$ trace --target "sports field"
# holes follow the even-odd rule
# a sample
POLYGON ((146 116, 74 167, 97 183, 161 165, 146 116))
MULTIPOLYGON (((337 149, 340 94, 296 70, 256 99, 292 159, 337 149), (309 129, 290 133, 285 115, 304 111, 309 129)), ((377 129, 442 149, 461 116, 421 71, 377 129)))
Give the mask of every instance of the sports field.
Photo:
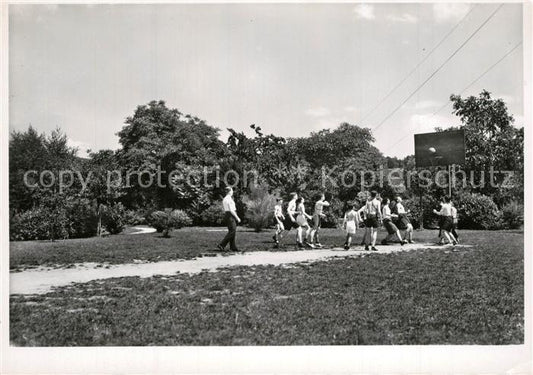
MULTIPOLYGON (((416 344, 518 344, 524 341, 523 248, 523 232, 461 231, 461 242, 470 246, 453 252, 450 247, 425 249, 389 254, 376 253, 363 256, 281 266, 243 266, 227 268, 218 271, 144 278, 126 277, 94 281, 56 289, 52 292, 35 295, 12 295, 10 299, 10 337, 12 344, 24 346, 159 345, 361 345, 416 344)), ((107 237, 55 242, 11 242, 11 272, 35 266, 68 267, 78 263, 91 262, 114 264, 194 258, 210 250, 225 233, 205 228, 190 228, 172 232, 172 238, 162 238, 160 234, 119 235, 107 237)), ((272 231, 257 233, 242 229, 238 234, 238 245, 244 251, 265 251, 272 247, 272 231)), ((322 243, 341 246, 343 238, 341 230, 327 229, 322 232, 322 243)), ((436 238, 436 231, 417 231, 414 237, 420 242, 430 242, 436 238)), ((361 233, 355 242, 360 242, 361 233)))

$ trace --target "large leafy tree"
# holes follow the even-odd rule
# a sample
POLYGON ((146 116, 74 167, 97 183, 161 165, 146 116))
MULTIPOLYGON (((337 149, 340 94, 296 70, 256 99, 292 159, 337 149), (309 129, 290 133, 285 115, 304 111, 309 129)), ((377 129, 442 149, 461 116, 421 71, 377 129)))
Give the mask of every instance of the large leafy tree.
MULTIPOLYGON (((485 172, 485 186, 479 188, 480 192, 491 195, 499 205, 513 199, 523 200, 524 135, 523 128, 517 128, 513 126, 514 120, 505 103, 502 99, 493 99, 488 91, 484 90, 477 97, 473 96, 463 98, 459 95, 451 95, 450 99, 453 104, 453 113, 459 116, 462 123, 460 128, 465 130, 466 156, 465 171, 485 172), (491 186, 488 180, 491 169, 498 171, 514 171, 514 177, 512 181, 514 187, 510 189, 491 186)), ((496 174, 494 180, 498 183, 502 183, 504 175, 496 174)))
POLYGON ((43 174, 43 182, 47 185, 56 182, 49 189, 57 193, 58 185, 59 171, 66 170, 72 170, 80 162, 76 156, 77 149, 68 146, 67 137, 59 128, 55 130, 48 136, 36 132, 30 125, 26 132, 12 132, 9 144, 9 168, 10 190, 10 208, 16 211, 28 209, 34 206, 39 200, 39 191, 43 187, 29 187, 24 182, 24 174, 29 171, 36 171, 28 176, 32 183, 39 183, 39 174, 44 171, 50 171, 54 177, 50 174, 43 174), (33 181, 36 177, 37 181, 33 181))
POLYGON ((200 175, 204 166, 213 166, 225 153, 223 143, 218 139, 219 133, 218 129, 208 125, 201 119, 189 115, 185 115, 176 109, 171 109, 167 107, 164 101, 152 101, 146 105, 138 106, 133 115, 126 119, 126 124, 118 134, 120 143, 122 147, 118 154, 120 164, 125 170, 142 172, 147 171, 141 178, 142 184, 147 184, 149 179, 148 172, 154 176, 161 170, 162 184, 166 186, 161 188, 154 182, 150 187, 144 188, 140 186, 137 176, 129 181, 130 186, 126 190, 125 200, 130 206, 183 207, 199 197, 205 191, 199 191, 184 181, 174 188, 168 183, 169 173, 178 168, 194 166, 200 175))
MULTIPOLYGON (((334 130, 326 129, 312 134, 308 137, 290 140, 290 146, 294 153, 308 164, 308 182, 307 189, 311 197, 315 196, 320 192, 325 192, 342 200, 352 200, 361 189, 373 188, 378 186, 366 186, 366 181, 362 183, 362 172, 368 171, 367 178, 372 173, 378 171, 385 161, 384 157, 373 144, 375 140, 370 129, 347 123, 342 123, 334 130)), ((377 179, 376 185, 380 184, 377 179)))
POLYGON ((354 166, 369 168, 376 168, 383 163, 383 156, 376 147, 371 144, 375 141, 370 129, 357 126, 345 122, 341 124, 333 130, 327 129, 312 133, 309 137, 294 139, 292 143, 297 149, 299 154, 303 157, 310 163, 310 167, 319 169, 323 166, 331 167, 338 164, 340 160, 352 159, 354 166))

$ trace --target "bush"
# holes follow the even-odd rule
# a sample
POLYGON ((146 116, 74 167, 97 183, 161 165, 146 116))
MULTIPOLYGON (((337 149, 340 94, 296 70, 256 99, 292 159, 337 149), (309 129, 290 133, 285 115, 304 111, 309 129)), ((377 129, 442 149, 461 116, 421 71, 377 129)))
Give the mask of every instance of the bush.
POLYGON ((68 230, 69 234, 69 238, 78 238, 91 237, 97 234, 98 219, 95 208, 88 199, 77 199, 68 202, 67 207, 67 214, 69 225, 68 230))
POLYGON ((103 206, 102 213, 102 225, 108 232, 112 234, 116 234, 120 233, 124 229, 125 225, 126 210, 121 203, 116 203, 109 206, 103 206))
POLYGON ((169 237, 169 233, 171 229, 179 229, 185 226, 191 225, 192 221, 188 215, 183 211, 178 209, 174 210, 168 208, 163 211, 156 211, 149 215, 149 224, 155 228, 157 232, 163 233, 163 237, 169 237))
POLYGON ((125 210, 123 220, 126 225, 134 226, 135 225, 145 225, 146 223, 145 215, 143 211, 144 210, 133 210, 129 209, 131 210, 125 210))
POLYGON ((214 204, 203 211, 200 215, 200 224, 207 226, 225 226, 224 217, 224 212, 223 207, 221 202, 214 202, 214 204))
POLYGON ((502 225, 504 229, 519 229, 522 227, 524 219, 523 215, 524 209, 523 205, 513 201, 506 205, 501 209, 502 215, 502 225))
POLYGON ((272 223, 274 207, 276 204, 276 196, 268 192, 268 185, 263 184, 261 185, 254 185, 250 186, 250 194, 243 196, 243 202, 246 206, 245 216, 248 222, 248 225, 255 229, 258 232, 267 227, 272 223))
POLYGON ((475 194, 465 193, 459 197, 456 204, 458 215, 458 224, 460 229, 481 229, 485 230, 490 229, 496 229, 501 227, 501 214, 498 210, 498 208, 490 197, 480 194, 475 194))
POLYGON ((58 239, 64 239, 69 237, 68 229, 68 219, 65 210, 54 210, 54 212, 45 207, 40 207, 25 211, 21 213, 13 215, 10 221, 10 240, 15 241, 39 240, 58 239))

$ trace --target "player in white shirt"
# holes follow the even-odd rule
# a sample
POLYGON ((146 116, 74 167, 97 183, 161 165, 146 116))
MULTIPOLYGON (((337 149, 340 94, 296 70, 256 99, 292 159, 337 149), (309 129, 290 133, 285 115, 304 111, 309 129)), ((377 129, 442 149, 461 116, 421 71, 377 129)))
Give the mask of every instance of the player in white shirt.
POLYGON ((274 217, 276 221, 276 231, 274 237, 273 236, 275 243, 275 248, 278 248, 280 244, 280 240, 282 239, 285 229, 283 221, 285 220, 285 216, 283 214, 282 209, 282 205, 283 201, 282 198, 278 198, 277 203, 274 208, 274 217))
MULTIPOLYGON (((299 227, 297 223, 296 222, 296 201, 298 198, 298 194, 294 192, 290 194, 291 199, 288 203, 288 204, 285 217, 284 226, 285 230, 289 231, 294 228, 294 229, 298 229, 299 227)), ((298 242, 298 232, 296 241, 298 242)))
POLYGON ((360 219, 360 215, 357 209, 357 203, 353 202, 348 204, 351 206, 349 211, 345 213, 343 223, 343 227, 346 232, 346 239, 344 245, 344 249, 347 250, 349 249, 353 238, 359 225, 360 219))
POLYGON ((414 228, 409 219, 407 215, 410 211, 405 209, 402 202, 402 198, 398 196, 396 199, 396 204, 395 209, 398 216, 398 220, 399 224, 398 225, 399 229, 405 229, 405 234, 403 240, 409 243, 414 243, 412 237, 414 228))
POLYGON ((300 196, 296 201, 296 221, 298 225, 298 239, 297 246, 302 249, 304 246, 302 239, 303 233, 303 229, 306 229, 305 238, 305 245, 314 249, 314 245, 311 244, 310 241, 311 228, 307 220, 312 218, 312 216, 308 215, 305 210, 304 202, 305 202, 304 198, 300 196))
POLYGON ((452 201, 450 201, 451 207, 453 224, 451 232, 455 239, 457 243, 459 243, 458 236, 459 238, 457 231, 456 231, 458 223, 458 219, 457 210, 454 205, 452 201))
POLYGON ((444 197, 441 207, 440 211, 433 210, 434 213, 440 216, 440 223, 441 235, 448 240, 448 242, 456 246, 457 242, 455 238, 451 232, 453 228, 453 217, 451 201, 449 197, 444 197))
POLYGON ((383 224, 386 229, 388 233, 387 237, 381 242, 383 245, 387 245, 394 235, 396 235, 402 246, 406 243, 402 238, 399 230, 393 221, 393 218, 398 216, 392 213, 389 204, 390 200, 386 197, 383 201, 382 214, 383 224))
POLYGON ((230 251, 238 252, 239 250, 236 246, 235 241, 237 225, 241 221, 236 212, 236 208, 235 203, 232 197, 233 195, 233 190, 230 186, 225 189, 226 195, 222 202, 225 213, 225 220, 227 224, 228 230, 227 234, 222 241, 216 248, 220 251, 226 251, 225 248, 228 243, 230 244, 230 251))

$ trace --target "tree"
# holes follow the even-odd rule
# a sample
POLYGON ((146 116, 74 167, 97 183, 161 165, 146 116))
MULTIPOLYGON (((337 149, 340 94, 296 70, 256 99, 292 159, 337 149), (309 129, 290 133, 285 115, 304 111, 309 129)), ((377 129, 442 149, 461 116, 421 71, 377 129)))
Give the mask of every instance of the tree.
MULTIPOLYGON (((515 171, 514 189, 501 189, 488 183, 488 176, 484 187, 479 188, 480 193, 491 195, 496 202, 500 205, 510 201, 516 196, 523 202, 524 133, 523 129, 518 129, 513 126, 514 118, 508 111, 506 104, 502 99, 492 99, 489 91, 483 90, 478 97, 471 96, 463 99, 460 95, 451 95, 450 99, 453 103, 453 113, 460 117, 462 124, 460 128, 465 130, 466 156, 465 172, 484 172, 487 177, 491 169, 498 171, 515 171)), ((503 183, 503 176, 497 175, 495 179, 497 183, 503 183)))
POLYGON ((26 132, 19 132, 13 131, 10 136, 9 147, 9 191, 10 209, 16 211, 25 210, 32 207, 36 199, 35 194, 36 190, 29 187, 24 184, 24 174, 28 171, 32 170, 41 171, 45 169, 46 163, 45 154, 46 156, 45 136, 37 133, 31 125, 26 132))
POLYGON ((383 162, 383 156, 376 147, 371 144, 375 141, 369 129, 343 122, 335 130, 325 129, 311 134, 310 137, 294 139, 291 143, 297 148, 299 154, 305 158, 313 169, 319 169, 324 166, 331 167, 337 165, 340 160, 351 159, 359 166, 367 168, 373 168, 377 169, 383 162))
POLYGON ((51 185, 51 187, 43 189, 58 192, 59 170, 72 170, 78 163, 76 156, 77 149, 69 147, 67 143, 67 137, 58 127, 49 136, 39 135, 30 125, 26 132, 12 132, 10 137, 9 152, 10 200, 10 208, 15 211, 29 209, 37 203, 39 193, 43 186, 32 187, 25 185, 24 176, 26 172, 35 171, 28 175, 28 182, 32 185, 39 182, 39 174, 44 171, 50 171, 53 175, 49 173, 43 174, 43 181, 45 185, 51 185))
POLYGON ((96 210, 97 222, 97 227, 96 232, 99 237, 102 233, 102 219, 105 208, 114 205, 124 193, 124 186, 121 180, 117 181, 118 177, 116 172, 120 172, 120 166, 116 152, 109 150, 101 150, 97 152, 89 152, 89 159, 84 165, 82 174, 88 181, 85 191, 80 194, 94 201, 94 206, 96 210))
MULTIPOLYGON (((219 130, 206 124, 203 120, 182 113, 176 109, 168 109, 164 101, 152 101, 146 105, 138 106, 134 114, 126 119, 126 125, 118 134, 120 143, 122 147, 118 154, 120 164, 125 170, 145 172, 142 176, 135 175, 129 182, 129 186, 126 191, 125 203, 130 206, 140 206, 151 205, 157 207, 185 207, 197 197, 193 195, 179 195, 180 189, 172 188, 168 182, 169 174, 178 166, 195 166, 200 170, 205 166, 214 166, 220 158, 224 156, 225 152, 223 143, 218 139, 219 130), (139 183, 139 177, 143 184, 148 184, 150 178, 154 179, 159 172, 162 180, 163 189, 153 182, 150 187, 142 188, 139 183)), ((181 190, 186 190, 192 185, 184 183, 188 186, 181 186, 181 190)))

